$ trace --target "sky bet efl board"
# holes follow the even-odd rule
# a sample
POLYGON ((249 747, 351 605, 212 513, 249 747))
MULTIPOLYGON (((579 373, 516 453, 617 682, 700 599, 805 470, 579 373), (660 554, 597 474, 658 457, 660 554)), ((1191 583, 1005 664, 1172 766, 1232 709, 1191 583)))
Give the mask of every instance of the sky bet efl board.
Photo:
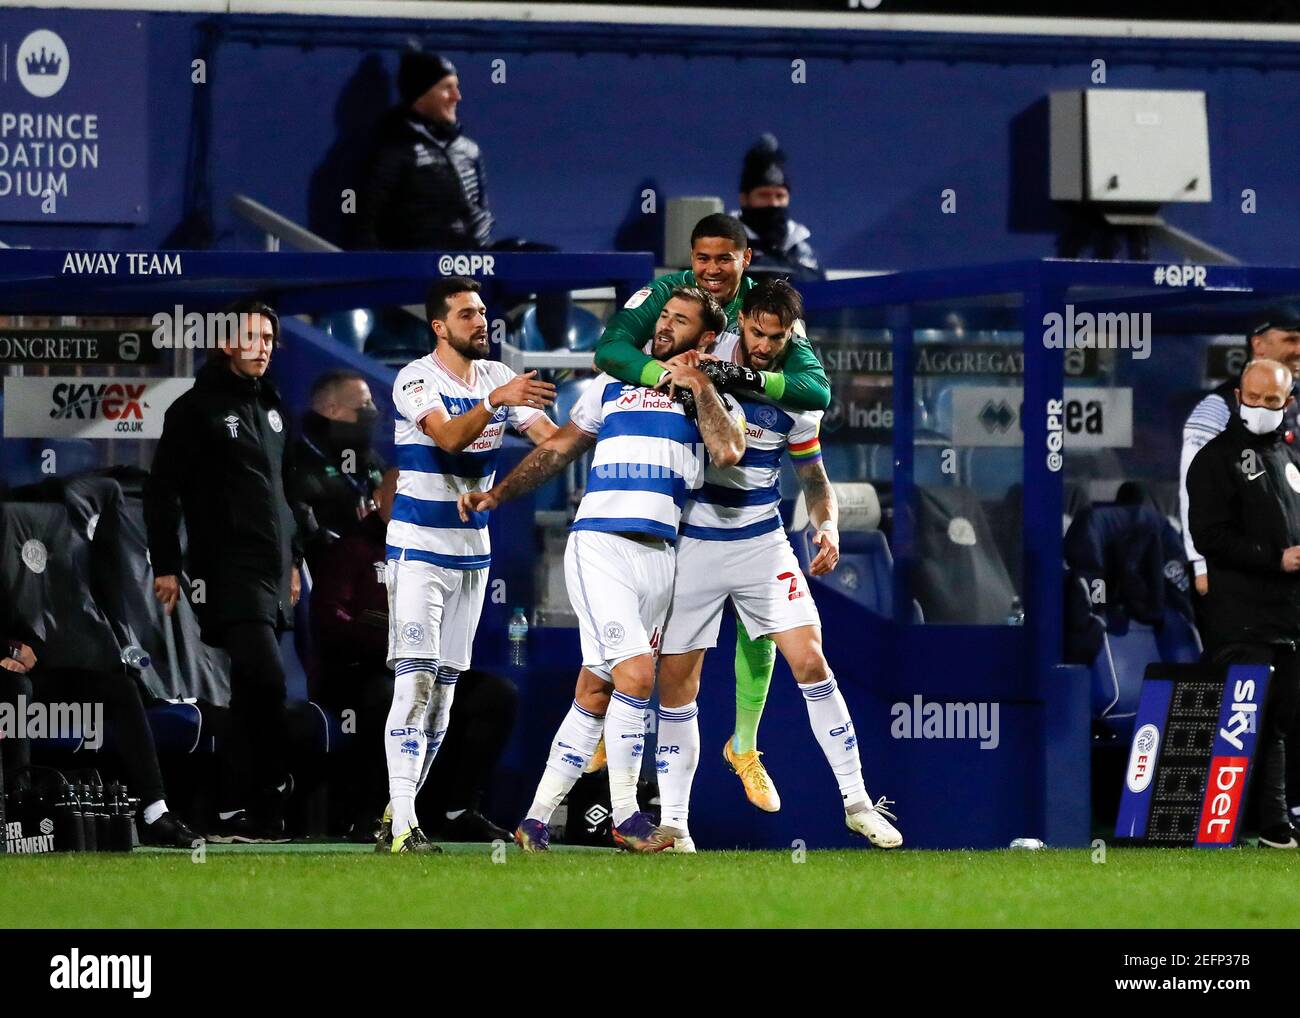
POLYGON ((1154 845, 1171 846, 1227 847, 1234 843, 1241 820, 1271 667, 1260 665, 1150 664, 1145 673, 1116 827, 1116 838, 1154 845))

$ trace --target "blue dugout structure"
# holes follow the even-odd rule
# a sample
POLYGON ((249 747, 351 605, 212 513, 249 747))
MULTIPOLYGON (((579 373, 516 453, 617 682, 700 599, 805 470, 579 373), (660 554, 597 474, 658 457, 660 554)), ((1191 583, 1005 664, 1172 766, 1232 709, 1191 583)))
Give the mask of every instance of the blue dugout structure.
MULTIPOLYGON (((876 478, 890 503, 888 535, 845 533, 845 561, 856 580, 813 581, 829 659, 854 716, 868 789, 896 801, 900 827, 912 847, 1004 847, 1014 837, 1031 836, 1060 847, 1086 844, 1090 835, 1090 700, 1087 668, 1062 664, 1062 484, 1076 450, 1062 404, 1073 385, 1152 392, 1190 356, 1192 338, 1242 334, 1267 306, 1300 293, 1300 269, 1239 266, 1204 267, 1048 260, 902 273, 802 285, 809 333, 824 353, 885 342, 893 359, 886 378, 893 423, 869 441, 890 450, 890 471, 876 478), (1020 566, 1007 569, 1025 610, 1025 624, 954 624, 917 614, 918 583, 925 570, 944 567, 926 552, 918 528, 920 501, 934 481, 920 466, 937 452, 963 450, 960 381, 944 396, 954 417, 940 428, 919 428, 922 386, 915 358, 930 343, 999 347, 1023 356, 1011 385, 1022 384, 1021 442, 1002 442, 1021 488, 1020 566), (1051 314, 1149 314, 1153 357, 1138 361, 1123 350, 1100 352, 1081 375, 1073 351, 1043 341, 1051 314), (972 733, 980 718, 993 727, 972 733)), ((0 313, 153 313, 178 304, 202 312, 254 293, 266 296, 286 315, 420 301, 430 279, 445 273, 445 255, 181 252, 181 275, 104 276, 63 274, 67 251, 0 251, 0 313)), ((808 727, 804 705, 783 664, 779 666, 759 741, 785 803, 775 816, 753 811, 719 758, 733 718, 732 623, 726 620, 718 649, 707 657, 700 706, 704 751, 693 801, 692 831, 700 847, 827 847, 854 844, 842 823, 838 793, 808 727)), ((530 602, 538 548, 528 499, 494 514, 494 578, 506 579, 509 603, 488 603, 475 652, 477 664, 510 673, 521 689, 520 724, 490 799, 502 818, 512 819, 527 805, 552 733, 567 706, 579 660, 577 630, 536 626, 530 636, 530 668, 513 670, 506 662, 504 628, 510 605, 530 602)), ((609 286, 624 294, 653 276, 649 254, 495 254, 490 278, 479 267, 475 278, 519 291, 609 286)), ((316 373, 341 361, 364 370, 385 403, 393 373, 306 324, 286 320, 290 339, 273 368, 291 402, 301 405, 316 373)), ((864 479, 864 431, 840 405, 828 415, 823 441, 833 481, 864 479)), ((832 368, 839 404, 850 400, 862 372, 832 368)), ((1149 423, 1130 412, 1128 449, 1149 423)), ((520 442, 505 451, 503 473, 527 448, 520 442)), ((1162 429, 1182 425, 1167 414, 1162 429)))

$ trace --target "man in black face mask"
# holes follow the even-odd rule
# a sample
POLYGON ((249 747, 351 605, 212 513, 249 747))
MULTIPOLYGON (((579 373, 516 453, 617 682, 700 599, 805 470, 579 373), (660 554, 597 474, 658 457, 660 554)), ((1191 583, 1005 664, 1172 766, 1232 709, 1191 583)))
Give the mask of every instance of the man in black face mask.
POLYGON ((362 519, 374 509, 373 495, 382 478, 385 464, 372 448, 377 412, 367 381, 356 371, 338 370, 326 372, 316 379, 311 390, 311 409, 306 413, 296 451, 295 499, 307 510, 302 521, 306 534, 306 553, 309 567, 317 570, 322 552, 335 541, 355 531, 362 519))
POLYGON ((1286 432, 1284 414, 1293 399, 1291 369, 1276 360, 1256 359, 1244 369, 1235 397, 1237 411, 1222 432, 1202 447, 1193 460, 1187 474, 1188 511, 1192 538, 1207 563, 1209 581, 1201 616, 1207 661, 1238 664, 1268 664, 1273 666, 1257 743, 1251 796, 1261 847, 1296 849, 1300 844, 1287 811, 1286 737, 1291 728, 1300 691, 1300 453, 1286 432))
POLYGON ((738 212, 732 212, 743 222, 754 254, 749 267, 750 274, 774 274, 802 279, 823 279, 825 275, 809 242, 811 232, 807 227, 789 218, 790 178, 785 166, 785 155, 773 134, 764 133, 746 154, 741 175, 738 212))

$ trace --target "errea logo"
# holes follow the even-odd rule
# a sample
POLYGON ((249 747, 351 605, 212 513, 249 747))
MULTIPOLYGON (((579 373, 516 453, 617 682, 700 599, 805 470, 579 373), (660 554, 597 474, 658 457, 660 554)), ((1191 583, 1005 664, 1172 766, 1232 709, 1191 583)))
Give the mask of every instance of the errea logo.
POLYGON ((74 947, 68 955, 56 955, 51 958, 50 988, 81 990, 94 989, 131 990, 133 997, 139 999, 148 998, 151 993, 151 955, 83 955, 74 947))

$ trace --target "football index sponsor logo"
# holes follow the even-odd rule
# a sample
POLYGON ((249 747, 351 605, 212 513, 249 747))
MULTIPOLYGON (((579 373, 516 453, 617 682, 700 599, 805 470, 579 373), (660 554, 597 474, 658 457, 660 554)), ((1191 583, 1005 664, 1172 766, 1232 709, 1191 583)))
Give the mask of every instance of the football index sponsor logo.
POLYGON ((51 958, 50 986, 54 989, 88 990, 93 989, 130 990, 134 998, 142 999, 150 997, 152 960, 151 955, 82 955, 76 947, 67 955, 59 954, 51 958))
POLYGON ((922 695, 916 694, 911 703, 899 702, 891 706, 892 721, 890 731, 893 739, 977 739, 981 750, 996 749, 1000 743, 1000 704, 996 702, 963 703, 959 702, 924 702, 922 695))

